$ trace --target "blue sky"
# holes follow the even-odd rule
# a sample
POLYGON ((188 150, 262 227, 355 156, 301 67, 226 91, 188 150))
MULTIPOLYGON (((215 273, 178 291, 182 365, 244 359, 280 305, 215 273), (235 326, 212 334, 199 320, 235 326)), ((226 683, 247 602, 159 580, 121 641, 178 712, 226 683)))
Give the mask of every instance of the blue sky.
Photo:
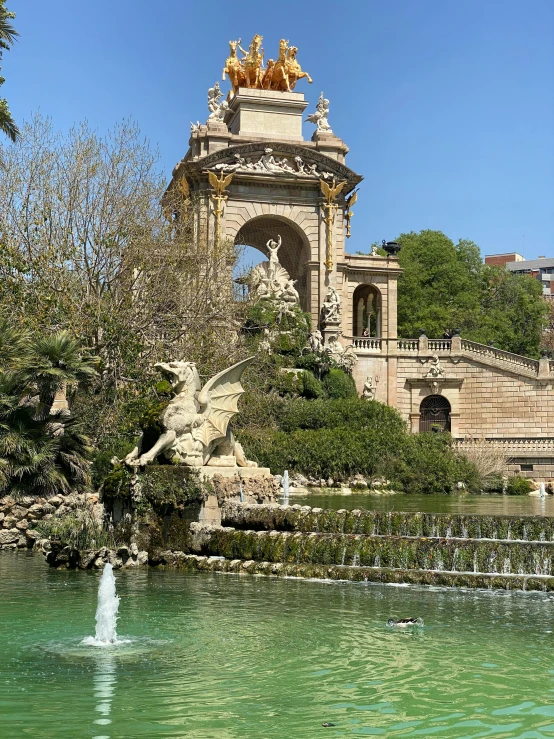
MULTIPOLYGON (((132 117, 160 151, 160 165, 168 175, 187 150, 190 120, 206 120, 206 89, 219 79, 228 50, 228 40, 240 37, 247 43, 255 33, 263 34, 266 57, 276 55, 281 36, 299 47, 299 61, 315 80, 311 87, 303 80, 296 89, 307 95, 312 110, 321 89, 331 101, 330 124, 351 149, 346 163, 365 177, 355 210, 349 251, 366 250, 370 242, 393 238, 403 231, 438 228, 455 240, 468 237, 480 245, 483 254, 517 250, 528 258, 554 254, 554 0, 352 0, 348 3, 303 0, 253 3, 123 0, 8 0, 21 39, 4 58, 3 71, 7 81, 2 90, 19 122, 39 109, 63 129, 84 118, 102 132, 124 117, 132 117)), ((305 135, 309 137, 314 128, 307 123, 305 135)))

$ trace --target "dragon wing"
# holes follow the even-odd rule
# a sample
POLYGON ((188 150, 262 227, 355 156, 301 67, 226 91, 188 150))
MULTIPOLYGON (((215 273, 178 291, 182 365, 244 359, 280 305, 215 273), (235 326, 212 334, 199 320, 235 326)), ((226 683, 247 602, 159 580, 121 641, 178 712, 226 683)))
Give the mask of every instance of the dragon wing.
POLYGON ((240 382, 241 375, 246 367, 255 357, 252 356, 222 371, 208 381, 199 394, 198 399, 200 406, 200 411, 206 418, 205 422, 193 432, 194 438, 201 441, 206 447, 212 442, 225 437, 230 419, 238 412, 238 401, 244 390, 240 382))

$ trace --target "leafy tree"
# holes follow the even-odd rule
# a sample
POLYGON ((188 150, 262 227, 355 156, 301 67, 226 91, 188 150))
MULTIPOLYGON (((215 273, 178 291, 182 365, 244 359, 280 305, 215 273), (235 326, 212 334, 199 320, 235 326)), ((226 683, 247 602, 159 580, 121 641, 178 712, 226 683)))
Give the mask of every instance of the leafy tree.
MULTIPOLYGON (((8 11, 5 5, 5 0, 0 0, 0 62, 4 51, 8 51, 18 35, 10 22, 16 15, 12 12, 8 11)), ((8 100, 0 98, 0 130, 14 142, 19 138, 19 130, 10 112, 7 101, 8 100)), ((5 79, 0 74, 0 86, 4 85, 5 79)))
POLYGON ((404 271, 399 279, 398 302, 398 332, 401 337, 416 337, 420 329, 425 329, 429 337, 440 337, 448 329, 459 329, 465 338, 481 343, 492 343, 505 350, 529 356, 537 356, 543 328, 548 310, 542 298, 542 289, 539 282, 528 276, 516 275, 503 268, 489 266, 482 263, 478 246, 471 241, 461 240, 456 245, 440 231, 426 230, 401 235, 402 248, 399 255, 399 263, 404 271))
POLYGON ((152 386, 153 362, 185 356, 198 362, 202 373, 210 374, 245 356, 242 348, 233 346, 233 330, 244 307, 232 301, 231 291, 222 290, 220 275, 230 273, 237 254, 232 244, 207 245, 207 236, 192 225, 205 223, 202 203, 177 188, 164 195, 165 177, 157 168, 157 156, 135 125, 126 121, 104 136, 100 136, 85 123, 76 126, 67 134, 56 133, 50 120, 38 116, 24 125, 18 145, 4 149, 5 170, 0 181, 0 313, 9 317, 13 325, 50 334, 64 329, 81 340, 102 361, 101 374, 89 395, 80 394, 78 403, 96 440, 127 422, 143 389, 152 386))

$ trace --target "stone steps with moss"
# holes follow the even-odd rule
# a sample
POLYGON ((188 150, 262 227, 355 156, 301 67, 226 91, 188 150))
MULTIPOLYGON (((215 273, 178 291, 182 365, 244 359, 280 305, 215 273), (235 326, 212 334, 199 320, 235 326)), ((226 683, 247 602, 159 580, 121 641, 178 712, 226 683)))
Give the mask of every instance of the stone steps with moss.
POLYGON ((282 563, 228 558, 217 556, 206 556, 187 554, 180 552, 163 552, 157 562, 159 566, 178 569, 188 572, 204 572, 270 576, 327 580, 397 584, 414 584, 441 587, 451 587, 550 592, 554 591, 554 577, 530 575, 434 571, 417 569, 402 569, 298 563, 282 563))
POLYGON ((228 501, 222 508, 222 524, 239 529, 272 530, 331 533, 350 533, 370 535, 502 540, 513 541, 554 541, 554 518, 535 516, 479 515, 473 514, 440 514, 409 512, 386 512, 361 509, 336 511, 297 505, 290 506, 242 504, 228 501))
POLYGON ((554 572, 554 542, 539 541, 530 542, 484 539, 450 539, 434 537, 375 536, 361 534, 238 530, 228 526, 209 529, 200 528, 199 551, 203 554, 234 559, 290 563, 392 568, 404 570, 415 569, 439 571, 531 575, 549 575, 554 572))

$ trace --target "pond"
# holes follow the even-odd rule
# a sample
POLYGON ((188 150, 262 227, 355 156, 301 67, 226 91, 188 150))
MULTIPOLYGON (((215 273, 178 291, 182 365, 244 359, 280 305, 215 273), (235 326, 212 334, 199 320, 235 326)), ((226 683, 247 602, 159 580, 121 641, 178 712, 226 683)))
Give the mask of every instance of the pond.
POLYGON ((342 494, 340 490, 318 489, 310 493, 290 493, 289 503, 336 510, 343 508, 349 510, 360 508, 382 511, 394 511, 463 514, 499 515, 539 515, 554 516, 554 496, 550 495, 543 499, 532 496, 480 495, 421 495, 360 493, 342 494))
POLYGON ((217 575, 190 575, 162 571, 115 572, 121 601, 118 632, 131 643, 112 648, 82 648, 80 640, 93 632, 99 572, 51 571, 38 555, 1 553, 3 650, 0 671, 1 735, 14 739, 152 738, 177 739, 269 739, 366 736, 464 738, 554 737, 554 670, 552 616, 553 598, 545 594, 447 590, 217 575), (425 627, 407 632, 386 627, 388 617, 420 616, 425 627))

